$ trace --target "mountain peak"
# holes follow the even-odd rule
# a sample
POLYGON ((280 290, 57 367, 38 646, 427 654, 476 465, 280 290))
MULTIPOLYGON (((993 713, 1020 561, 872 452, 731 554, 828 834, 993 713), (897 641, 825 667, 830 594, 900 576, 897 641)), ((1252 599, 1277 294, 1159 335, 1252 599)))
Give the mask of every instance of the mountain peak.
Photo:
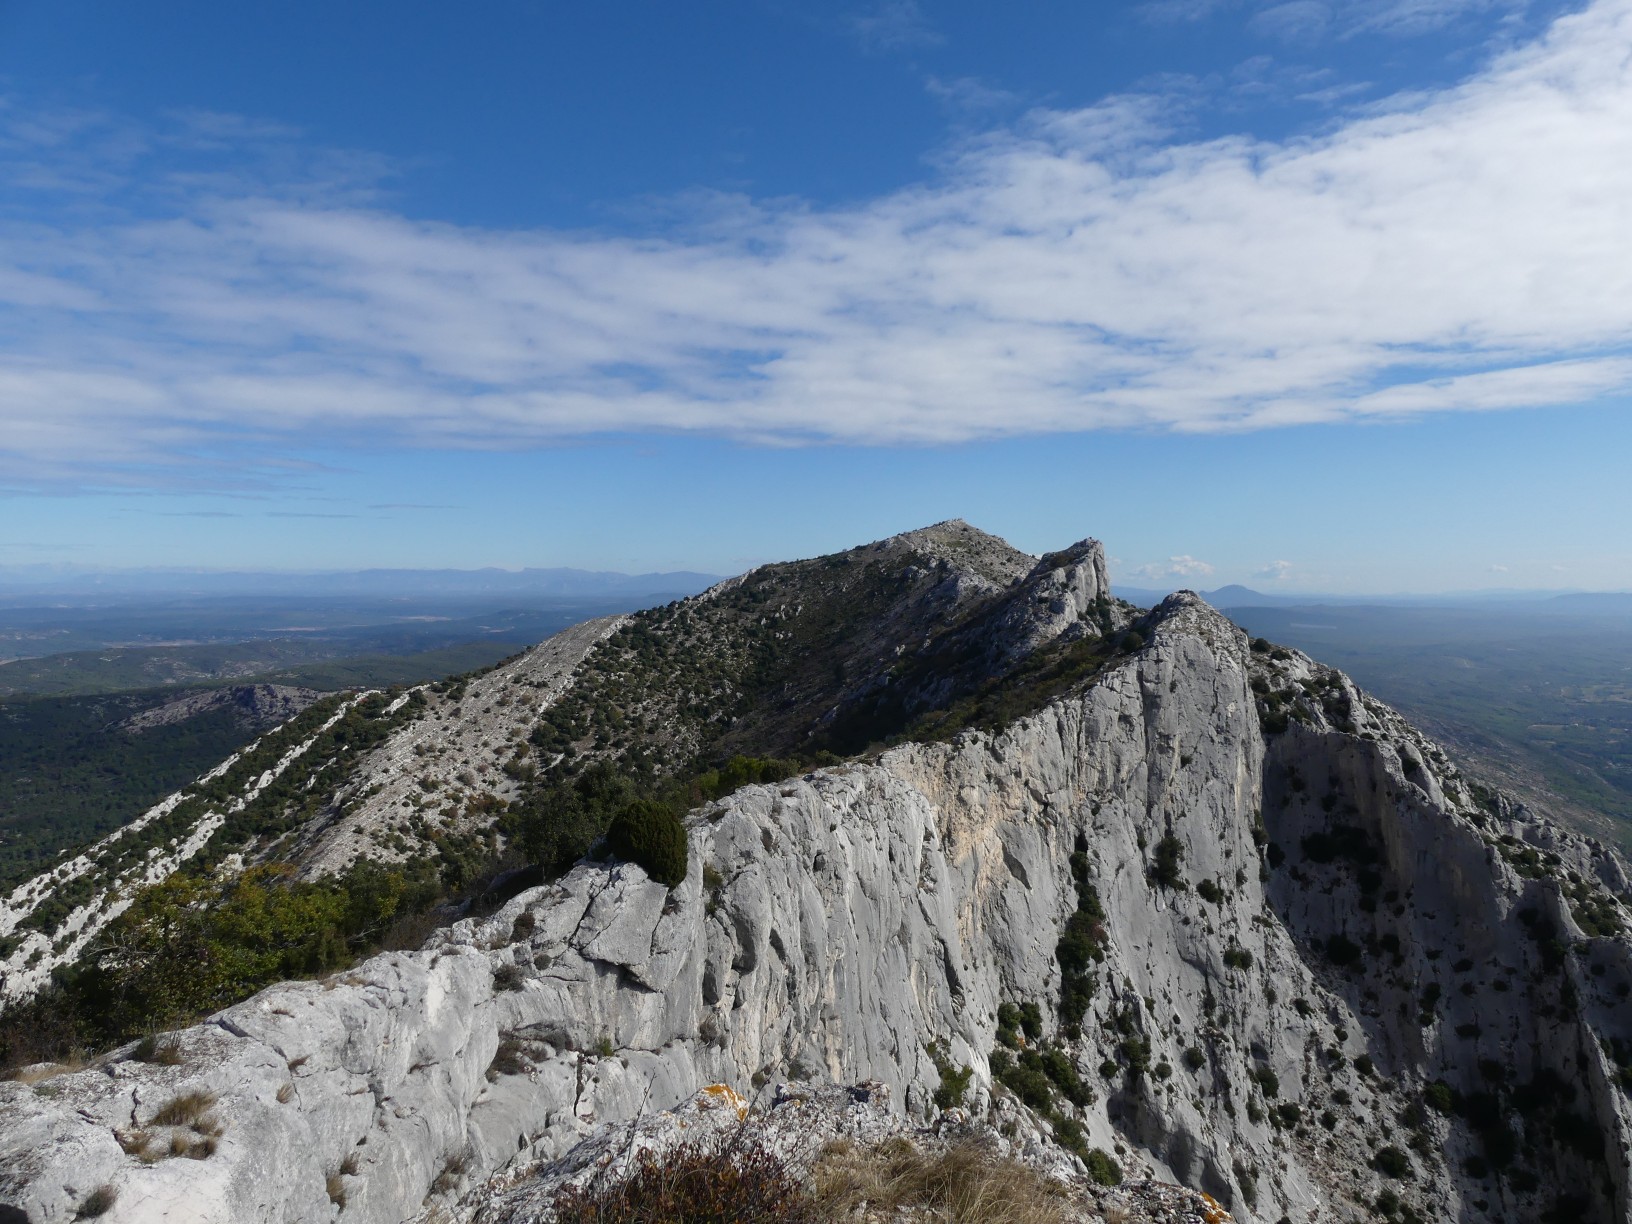
POLYGON ((890 537, 875 545, 881 548, 902 547, 946 561, 1000 587, 1005 587, 1026 576, 1033 568, 1036 559, 999 537, 983 531, 957 517, 890 537))

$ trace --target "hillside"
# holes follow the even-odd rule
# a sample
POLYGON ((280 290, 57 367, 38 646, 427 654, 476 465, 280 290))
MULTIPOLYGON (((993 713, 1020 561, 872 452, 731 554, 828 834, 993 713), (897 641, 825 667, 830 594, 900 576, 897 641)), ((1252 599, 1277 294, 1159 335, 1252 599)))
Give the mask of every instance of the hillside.
POLYGON ((131 828, 10 897, 0 915, 12 1016, 63 1024, 62 1007, 118 998, 127 1037, 90 1063, 42 1062, 0 1087, 0 1201, 36 1223, 75 1218, 94 1193, 110 1220, 148 1221, 184 1201, 204 1220, 483 1221, 536 1220, 637 1114, 659 1144, 727 1087, 776 1112, 857 1084, 852 1104, 810 1106, 821 1127, 871 1101, 927 1145, 962 1132, 1074 1185, 1075 1220, 1109 1218, 1105 1185, 1125 1180, 1130 1203, 1166 1182, 1210 1195, 1242 1221, 1620 1221, 1632 1211, 1632 1019, 1631 878, 1614 851, 1468 779, 1441 749, 1338 672, 1241 631, 1187 592, 1143 613, 1110 599, 1097 541, 1034 560, 957 522, 811 561, 765 567, 671 606, 584 625, 465 683, 320 701, 131 828), (612 815, 645 804, 686 811, 686 869, 673 889, 596 845, 612 815), (484 871, 532 863, 456 907, 445 898, 484 871), (190 942, 184 978, 167 978, 177 928, 190 942), (152 1023, 181 1025, 161 1043, 136 1043, 152 1023), (81 968, 49 987, 47 969, 85 957, 81 968))

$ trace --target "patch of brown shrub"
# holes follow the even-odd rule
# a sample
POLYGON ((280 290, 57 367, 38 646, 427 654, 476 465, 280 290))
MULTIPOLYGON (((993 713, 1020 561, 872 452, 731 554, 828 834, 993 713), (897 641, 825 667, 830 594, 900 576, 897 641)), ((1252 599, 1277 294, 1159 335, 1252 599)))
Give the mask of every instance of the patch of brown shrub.
POLYGON ((953 1224, 1064 1224, 1068 1219, 1066 1189, 1035 1171, 975 1141, 960 1142, 938 1151, 926 1151, 899 1137, 866 1151, 843 1143, 829 1145, 812 1169, 815 1201, 823 1219, 843 1219, 864 1206, 883 1215, 901 1211, 928 1212, 928 1218, 953 1224))

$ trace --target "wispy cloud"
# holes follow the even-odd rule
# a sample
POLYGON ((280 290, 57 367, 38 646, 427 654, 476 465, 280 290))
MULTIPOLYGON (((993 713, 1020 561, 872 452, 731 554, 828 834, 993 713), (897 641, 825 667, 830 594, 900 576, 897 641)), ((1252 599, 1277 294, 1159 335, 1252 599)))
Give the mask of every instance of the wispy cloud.
POLYGON ((1283 581, 1288 578, 1295 567, 1293 562, 1283 560, 1274 560, 1252 574, 1253 579, 1273 581, 1283 581))
POLYGON ((1168 557, 1165 561, 1148 563, 1137 567, 1129 572, 1133 577, 1149 580, 1169 578, 1181 578, 1204 577, 1214 573, 1214 566, 1209 563, 1187 555, 1168 557))
POLYGON ((275 482, 271 458, 322 445, 517 446, 624 430, 702 431, 760 443, 937 444, 1013 434, 1110 429, 1218 431, 1610 400, 1632 391, 1632 66, 1632 0, 1603 0, 1449 90, 1394 100, 1311 138, 1171 143, 1160 98, 1119 98, 1079 111, 1040 110, 961 145, 928 182, 851 208, 718 200, 720 222, 649 237, 461 228, 393 215, 339 159, 282 150, 275 132, 263 167, 201 174, 144 169, 161 136, 8 116, 0 156, 34 170, 27 189, 11 181, 0 256, 0 481, 38 485, 83 478, 140 486, 197 466, 215 480, 241 455, 275 482))
POLYGON ((928 19, 917 0, 877 0, 868 10, 852 14, 848 19, 849 28, 867 51, 890 51, 941 44, 945 40, 928 19))
POLYGON ((1306 42, 1328 34, 1348 37, 1360 34, 1379 34, 1397 37, 1414 37, 1433 32, 1470 16, 1490 14, 1517 15, 1531 7, 1531 0, 1261 0, 1245 6, 1241 0, 1147 0, 1136 9, 1145 20, 1158 24, 1174 24, 1202 21, 1220 13, 1246 9, 1248 25, 1258 32, 1293 42, 1306 42))

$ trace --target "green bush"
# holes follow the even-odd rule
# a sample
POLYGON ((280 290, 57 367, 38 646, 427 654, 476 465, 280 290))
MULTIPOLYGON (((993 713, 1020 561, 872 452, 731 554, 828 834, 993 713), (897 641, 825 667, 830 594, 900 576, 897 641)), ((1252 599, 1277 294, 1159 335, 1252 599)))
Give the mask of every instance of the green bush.
POLYGON ((637 799, 627 804, 613 820, 606 833, 608 846, 618 858, 638 864, 645 869, 651 878, 672 888, 684 880, 687 868, 688 846, 684 825, 672 809, 653 800, 637 799))
POLYGON ((1122 1181, 1123 1173, 1115 1159, 1101 1149, 1095 1148, 1088 1153, 1085 1160, 1089 1176, 1097 1183, 1104 1186, 1116 1186, 1122 1181))
POLYGON ((1159 886, 1175 890, 1184 890, 1187 886, 1180 873, 1180 864, 1184 855, 1183 846, 1173 834, 1167 832, 1156 845, 1150 871, 1151 878, 1159 886))
POLYGON ((1400 1148, 1392 1146, 1387 1146, 1380 1149, 1374 1154, 1373 1165, 1378 1171, 1390 1178, 1398 1179, 1410 1176, 1411 1168, 1410 1160, 1400 1148))

